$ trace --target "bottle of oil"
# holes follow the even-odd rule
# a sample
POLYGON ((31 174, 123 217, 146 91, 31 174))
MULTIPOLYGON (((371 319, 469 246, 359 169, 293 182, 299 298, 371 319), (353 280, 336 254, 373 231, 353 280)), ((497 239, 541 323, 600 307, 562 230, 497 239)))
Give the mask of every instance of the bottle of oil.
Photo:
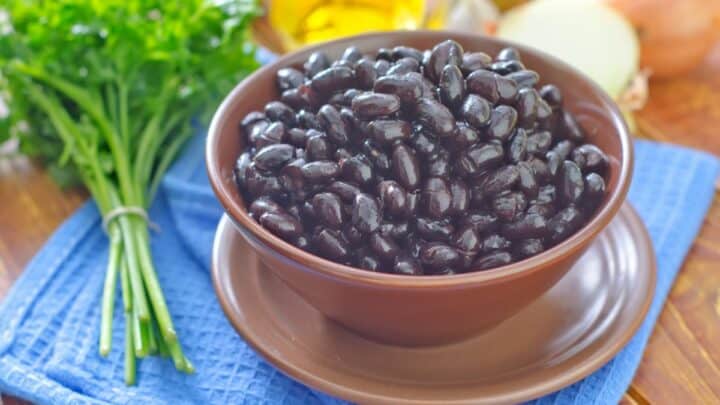
POLYGON ((269 21, 272 27, 281 37, 286 51, 305 45, 369 31, 427 28, 440 28, 444 20, 444 1, 420 0, 271 0, 269 7, 269 21))

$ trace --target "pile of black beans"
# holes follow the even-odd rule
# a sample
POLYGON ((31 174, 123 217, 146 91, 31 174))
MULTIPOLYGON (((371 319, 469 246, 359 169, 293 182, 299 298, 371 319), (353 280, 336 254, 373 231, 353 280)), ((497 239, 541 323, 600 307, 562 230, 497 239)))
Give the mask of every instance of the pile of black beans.
POLYGON ((525 67, 516 49, 506 47, 493 58, 484 52, 465 52, 457 42, 448 39, 427 52, 405 46, 379 50, 374 57, 348 47, 339 60, 331 61, 325 53, 313 53, 302 66, 277 70, 276 83, 281 98, 266 104, 263 112, 251 112, 239 123, 246 147, 236 162, 236 180, 249 206, 249 214, 270 232, 303 249, 334 261, 373 271, 412 275, 453 274, 502 266, 539 253, 567 238, 585 223, 604 198, 608 158, 597 146, 585 142, 585 134, 571 113, 563 109, 562 94, 554 84, 538 85, 540 75, 525 67))

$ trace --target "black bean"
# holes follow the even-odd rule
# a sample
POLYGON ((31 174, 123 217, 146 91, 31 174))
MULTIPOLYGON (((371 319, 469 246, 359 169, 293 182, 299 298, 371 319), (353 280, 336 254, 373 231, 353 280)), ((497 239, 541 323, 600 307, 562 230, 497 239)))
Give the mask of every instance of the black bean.
POLYGON ((484 195, 489 196, 493 196, 501 192, 511 188, 519 181, 519 173, 517 169, 514 165, 507 165, 489 173, 487 177, 482 182, 482 190, 484 195))
POLYGON ((245 170, 245 178, 244 182, 246 185, 247 189, 252 195, 257 197, 265 195, 278 195, 283 192, 283 188, 276 176, 269 174, 262 173, 260 169, 258 169, 255 163, 251 163, 245 170))
POLYGON ((330 105, 326 105, 321 107, 317 115, 319 121, 326 133, 332 141, 339 145, 344 145, 348 140, 348 129, 338 110, 334 107, 330 105))
POLYGON ((381 271, 382 265, 378 258, 371 254, 367 252, 362 252, 358 254, 356 262, 358 267, 366 270, 375 271, 381 271))
POLYGON ((352 212, 352 224, 358 228, 362 233, 370 233, 375 231, 380 225, 382 217, 382 213, 378 204, 374 197, 368 194, 361 193, 355 196, 352 212))
POLYGON ((268 145, 280 143, 284 141, 286 137, 286 126, 281 122, 274 122, 266 126, 264 130, 260 135, 255 137, 254 142, 255 147, 258 149, 268 145))
POLYGON ((453 215, 462 215, 469 209, 470 203, 470 190, 463 180, 455 179, 449 182, 450 186, 451 200, 451 205, 450 210, 453 215))
POLYGON ((402 103, 413 104, 422 96, 422 82, 407 76, 383 76, 376 81, 373 87, 373 91, 380 93, 393 94, 400 98, 402 103))
POLYGON ((411 126, 407 121, 401 120, 374 120, 369 123, 368 128, 369 131, 374 140, 379 144, 386 145, 392 144, 398 141, 409 139, 411 132, 411 126))
POLYGON ((325 160, 321 160, 319 161, 309 162, 302 166, 301 170, 306 181, 310 183, 328 183, 336 179, 340 173, 340 168, 336 162, 325 160))
POLYGON ((362 119, 371 119, 382 116, 387 116, 397 112, 400 108, 400 100, 398 96, 392 94, 374 93, 366 93, 356 96, 352 101, 352 112, 362 119))
POLYGON ((277 71, 276 76, 276 83, 280 92, 290 89, 293 89, 304 83, 305 77, 303 73, 296 69, 292 68, 282 68, 277 71))
POLYGON ((608 165, 608 159, 604 152, 596 146, 592 144, 584 144, 574 149, 572 153, 572 159, 581 169, 585 173, 590 172, 605 173, 608 165))
POLYGON ((541 239, 531 238, 517 241, 513 243, 513 254, 519 259, 521 259, 536 255, 544 251, 543 243, 541 239))
POLYGON ((523 88, 519 90, 517 99, 515 104, 518 117, 518 125, 519 125, 525 128, 532 128, 535 124, 537 116, 539 100, 541 100, 539 95, 535 89, 531 88, 523 88))
POLYGON ((365 154, 372 162, 377 170, 383 173, 387 172, 391 167, 391 161, 387 154, 377 147, 368 139, 364 143, 363 141, 362 149, 365 154))
POLYGON ((270 170, 278 168, 282 166, 294 157, 295 148, 291 145, 287 144, 274 144, 263 147, 256 153, 253 160, 259 169, 266 170, 270 170))
POLYGON ((592 203, 599 203, 605 195, 605 188, 606 188, 604 180, 599 174, 592 172, 585 176, 585 197, 592 203))
POLYGON ((425 172, 427 176, 444 177, 448 177, 450 173, 451 157, 449 152, 445 149, 439 149, 437 153, 429 157, 425 163, 426 168, 425 172))
POLYGON ((450 220, 434 220, 422 217, 417 217, 415 220, 415 226, 417 231, 420 236, 428 240, 435 241, 448 241, 455 229, 450 220))
POLYGON ((419 68, 420 64, 417 60, 413 58, 408 57, 406 58, 402 58, 396 61, 387 71, 387 75, 403 75, 410 72, 417 72, 419 68))
POLYGON ((260 224, 276 235, 286 240, 293 240, 298 237, 303 233, 303 229, 302 224, 289 214, 280 212, 270 212, 268 211, 259 216, 259 220, 260 224))
POLYGON ((512 263, 512 258, 511 254, 505 251, 497 251, 477 258, 473 264, 473 268, 480 270, 484 270, 493 268, 498 267, 512 263))
POLYGON ((363 56, 363 55, 359 48, 355 46, 349 46, 351 47, 346 48, 341 57, 341 61, 342 60, 350 62, 358 62, 363 56))
POLYGON ((527 200, 523 193, 517 192, 505 192, 495 197, 492 201, 493 212, 501 219, 505 221, 516 221, 523 213, 527 206, 527 200))
POLYGON ((313 237, 312 242, 319 254, 327 258, 335 260, 342 259, 348 256, 349 250, 347 243, 338 231, 322 228, 313 237))
POLYGON ((393 180, 386 180, 378 183, 378 190, 384 211, 390 215, 400 217, 408 215, 408 206, 407 195, 404 189, 400 185, 400 184, 393 180))
POLYGON ((386 60, 388 61, 393 60, 392 54, 392 50, 388 48, 379 48, 375 58, 378 60, 386 60))
POLYGON ((338 229, 343 223, 343 218, 342 203, 340 197, 333 193, 329 192, 321 192, 313 196, 312 201, 315 217, 328 227, 338 229))
POLYGON ((579 229, 582 224, 582 215, 580 211, 572 205, 561 210, 547 222, 547 227, 549 236, 548 237, 551 242, 556 243, 564 239, 578 229, 579 229))
POLYGON ((265 114, 261 112, 257 111, 252 111, 245 116, 240 122, 240 126, 244 131, 248 132, 251 126, 256 123, 260 121, 265 121, 267 118, 265 114))
POLYGON ((409 142, 411 146, 415 149, 415 151, 422 155, 431 155, 435 154, 438 148, 438 141, 431 136, 427 134, 428 131, 421 126, 417 128, 413 129, 409 142))
POLYGON ((421 249, 420 256, 420 260, 423 265, 430 269, 434 269, 435 270, 452 266, 456 264, 460 258, 458 252, 450 246, 440 242, 432 242, 424 245, 421 249))
POLYGON ((404 46, 397 46, 392 49, 391 54, 393 59, 396 60, 404 58, 412 58, 419 62, 422 62, 423 56, 422 52, 415 48, 404 46))
POLYGON ((456 127, 455 119, 449 109, 437 100, 426 98, 421 98, 416 107, 417 116, 418 121, 431 130, 439 137, 447 137, 452 135, 456 127))
POLYGON ((488 68, 490 70, 501 75, 506 75, 523 70, 525 67, 520 61, 514 60, 506 60, 504 61, 498 61, 491 64, 488 68))
POLYGON ((396 144, 393 150, 392 159, 392 167, 396 179, 405 188, 410 191, 416 190, 420 184, 420 168, 417 158, 411 148, 403 144, 396 144))
POLYGON ((540 131, 532 134, 528 136, 527 147, 527 153, 533 155, 544 155, 549 149, 552 143, 552 135, 547 131, 540 131))
POLYGON ((545 100, 548 105, 554 109, 562 107, 563 101, 562 93, 560 91, 558 87, 552 84, 545 84, 540 90, 540 94, 544 101, 545 100))
POLYGON ((461 45, 452 40, 446 40, 436 45, 432 50, 430 56, 424 66, 425 75, 432 81, 437 83, 440 77, 441 73, 445 66, 450 65, 460 66, 462 64, 463 56, 463 50, 461 45))
POLYGON ((563 160, 558 154, 557 152, 551 150, 545 154, 547 168, 550 176, 552 178, 556 177, 559 171, 562 164, 563 160))
POLYGON ((465 94, 465 81, 459 67, 454 65, 449 65, 443 68, 439 81, 439 93, 441 101, 451 108, 457 107, 463 99, 465 94))
POLYGON ((492 58, 488 54, 481 52, 467 52, 469 53, 464 53, 461 68, 464 74, 467 75, 477 70, 487 68, 492 62, 492 58))
POLYGON ((289 106, 282 102, 278 101, 272 101, 265 105, 265 115, 272 121, 279 121, 285 124, 286 126, 291 127, 296 124, 295 116, 295 112, 289 106))
POLYGON ((410 255, 406 254, 401 254, 396 257, 393 267, 393 273, 397 274, 406 275, 422 275, 423 271, 422 267, 414 257, 410 255))
POLYGON ((489 126, 487 132, 490 137, 503 141, 507 140, 513 131, 517 122, 517 113, 515 109, 509 106, 501 105, 494 108, 491 114, 489 126))
POLYGON ((516 165, 519 174, 518 189, 524 193, 529 199, 535 198, 538 195, 539 185, 537 181, 536 176, 532 167, 529 162, 520 162, 516 165))
POLYGON ((339 66, 340 67, 331 67, 319 72, 312 77, 311 86, 318 92, 325 95, 331 94, 339 90, 342 90, 353 87, 356 82, 354 72, 351 68, 339 66))
POLYGON ((296 116, 297 121, 303 128, 308 129, 314 129, 318 130, 322 129, 320 123, 314 113, 310 111, 305 110, 301 110, 296 116))
POLYGON ((555 145, 552 149, 558 156, 562 160, 568 159, 570 154, 574 147, 574 142, 567 140, 562 140, 555 145))
POLYGON ((492 230, 496 229, 499 223, 497 216, 491 213, 485 212, 479 211, 481 212, 473 212, 469 214, 461 219, 460 223, 466 226, 471 226, 478 234, 482 234, 492 230))
POLYGON ((281 206, 268 197, 264 196, 263 197, 257 198, 250 206, 249 210, 250 216, 258 220, 262 214, 267 212, 278 213, 285 213, 285 210, 281 206))
POLYGON ((373 181, 374 177, 373 168, 371 162, 363 155, 358 154, 352 157, 345 159, 340 162, 340 167, 343 178, 348 181, 353 182, 362 186, 369 184, 373 181))
POLYGON ((308 161, 325 160, 331 160, 335 152, 335 148, 324 133, 310 129, 307 133, 308 137, 305 144, 306 158, 308 161))
POLYGON ((496 77, 497 85, 497 89, 499 97, 499 101, 503 103, 510 104, 514 103, 514 102, 517 97, 519 88, 516 82, 510 78, 498 75, 496 77))
POLYGON ((530 215, 531 214, 536 214, 548 218, 552 217, 556 213, 556 209, 554 204, 548 203, 543 203, 533 200, 526 211, 526 214, 530 215))
POLYGON ((420 198, 421 194, 419 190, 411 192, 407 192, 407 213, 406 217, 410 217, 416 213, 419 205, 420 205, 420 198))
POLYGON ((496 61, 521 61, 520 55, 517 49, 513 47, 505 47, 499 51, 496 57, 496 61))
POLYGON ((465 225, 456 232, 452 239, 452 245, 460 251, 467 253, 477 253, 482 247, 482 242, 478 234, 472 225, 465 225))
POLYGON ((390 62, 388 60, 380 59, 381 60, 376 60, 374 64, 374 68, 376 73, 376 77, 381 77, 385 75, 391 66, 390 62))
POLYGON ((539 188, 538 194, 536 200, 542 203, 555 203, 557 196, 557 190, 555 186, 551 184, 543 186, 539 188))
POLYGON ((539 79, 538 73, 532 70, 525 69, 515 72, 509 73, 506 77, 515 81, 520 88, 532 88, 538 83, 539 79))
POLYGON ((382 235, 378 232, 372 232, 369 237, 369 245, 373 252, 383 261, 392 263, 401 251, 400 247, 396 243, 391 237, 382 235))
POLYGON ((437 177, 431 177, 426 180, 422 191, 421 200, 423 204, 423 212, 432 218, 439 219, 443 218, 450 212, 452 197, 449 185, 445 179, 437 177))
POLYGON ((313 110, 319 105, 319 97, 315 91, 309 86, 303 84, 296 88, 286 90, 282 93, 281 98, 282 102, 296 110, 308 109, 313 110))
POLYGON ((503 237, 498 234, 491 234, 482 239, 481 245, 482 243, 481 250, 484 253, 486 253, 499 250, 503 250, 507 249, 511 246, 511 242, 507 239, 503 237))
POLYGON ((561 200, 566 204, 577 203, 580 199, 584 191, 584 181, 581 170, 579 168, 574 162, 566 160, 562 165, 562 169, 559 176, 558 183, 558 189, 561 200))
POLYGON ((465 122, 457 122, 457 127, 455 133, 452 138, 449 139, 448 142, 451 148, 458 152, 465 150, 469 147, 475 144, 479 141, 480 137, 478 131, 473 128, 465 122))
POLYGON ((483 171, 494 168, 502 163, 504 154, 503 148, 501 145, 492 143, 481 145, 477 145, 469 149, 466 155, 473 163, 476 171, 483 171))
POLYGON ((330 62, 327 56, 324 52, 313 52, 304 64, 304 68, 305 72, 309 77, 313 77, 321 71, 328 68, 330 66, 330 62))
POLYGON ((245 151, 237 158, 234 170, 235 180, 242 188, 247 187, 246 180, 246 172, 248 168, 252 162, 251 154, 247 151, 245 151))
POLYGON ((491 112, 492 112, 490 103, 482 97, 476 94, 468 94, 461 107, 461 115, 469 124, 478 129, 481 129, 490 123, 491 112))
POLYGON ((302 167, 306 162, 306 160, 302 158, 297 158, 289 163, 280 170, 279 180, 285 190, 297 193, 303 191, 305 185, 304 178, 302 171, 302 167))
POLYGON ((520 162, 525 160, 527 151, 527 142, 528 138, 525 131, 521 128, 517 128, 511 138, 509 146, 507 150, 507 157, 511 162, 516 164, 520 162))
POLYGON ((539 238, 544 237, 547 231, 547 222, 545 218, 538 214, 528 214, 513 222, 504 224, 503 223, 501 230, 502 234, 509 239, 516 239, 539 238))
POLYGON ((361 189, 352 184, 342 181, 335 181, 327 186, 326 191, 332 192, 336 194, 346 203, 352 203, 354 200, 357 194, 361 193, 361 189))
POLYGON ((497 74, 486 70, 478 70, 469 74, 466 79, 466 83, 467 91, 478 95, 489 101, 489 102, 494 104, 500 100, 500 95, 498 89, 497 74))

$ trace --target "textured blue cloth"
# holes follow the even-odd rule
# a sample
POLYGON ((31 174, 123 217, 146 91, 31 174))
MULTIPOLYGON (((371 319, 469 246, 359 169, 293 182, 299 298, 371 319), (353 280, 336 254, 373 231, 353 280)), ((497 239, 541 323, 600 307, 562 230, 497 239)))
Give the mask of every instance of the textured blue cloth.
MULTIPOLYGON (((153 254, 168 304, 187 354, 196 366, 197 373, 189 376, 175 371, 171 361, 153 358, 139 362, 138 386, 129 388, 123 384, 123 317, 116 309, 113 350, 107 360, 98 356, 97 349, 100 300, 107 254, 107 243, 95 205, 87 203, 61 227, 33 260, 0 307, 0 391, 41 403, 136 403, 159 404, 212 403, 329 403, 340 402, 286 378, 254 353, 233 330, 225 318, 214 295, 208 271, 213 234, 222 212, 206 181, 203 158, 203 136, 197 136, 167 176, 150 214, 163 230, 152 238, 153 254)), ((606 366, 581 382, 537 401, 541 403, 571 404, 615 404, 626 390, 639 363, 647 340, 678 270, 710 204, 719 167, 717 158, 703 153, 666 145, 637 141, 635 175, 629 198, 641 215, 652 236, 659 264, 657 293, 647 318, 640 330, 624 350, 606 366)))

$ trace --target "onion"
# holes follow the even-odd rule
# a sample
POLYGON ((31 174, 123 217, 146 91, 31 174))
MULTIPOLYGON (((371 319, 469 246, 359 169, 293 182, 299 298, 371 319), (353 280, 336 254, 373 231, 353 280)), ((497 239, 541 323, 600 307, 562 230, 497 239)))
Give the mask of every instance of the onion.
POLYGON ((509 11, 500 21, 497 32, 498 36, 532 46, 556 56, 577 68, 595 81, 613 98, 618 98, 638 72, 639 48, 636 34, 632 26, 624 17, 604 3, 572 0, 538 0, 509 11))
POLYGON ((636 27, 641 45, 641 65, 650 69, 654 77, 666 77, 685 73, 701 62, 704 56, 714 43, 717 36, 720 17, 720 1, 714 0, 607 0, 610 5, 625 15, 636 27))

